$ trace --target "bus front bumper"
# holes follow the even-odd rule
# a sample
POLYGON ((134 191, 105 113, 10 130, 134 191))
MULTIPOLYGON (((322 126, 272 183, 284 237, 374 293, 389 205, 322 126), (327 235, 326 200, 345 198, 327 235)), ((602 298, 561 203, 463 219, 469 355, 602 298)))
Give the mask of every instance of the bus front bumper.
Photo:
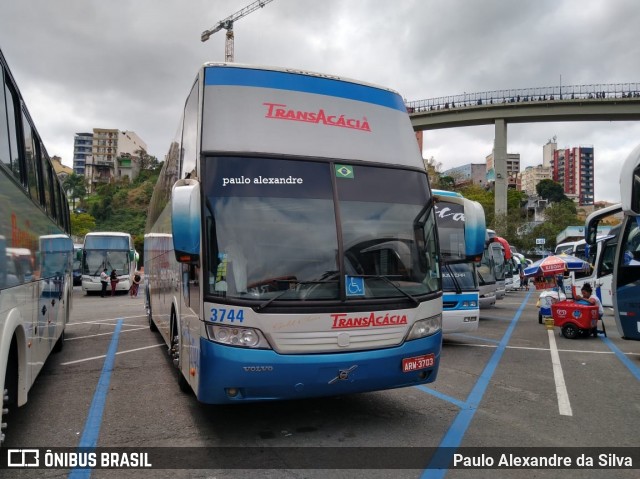
POLYGON ((266 350, 235 348, 214 343, 204 338, 200 339, 200 370, 197 397, 202 403, 219 404, 334 396, 418 385, 433 382, 436 378, 439 364, 442 336, 441 332, 428 337, 406 342, 398 347, 347 353, 303 354, 282 355, 272 350, 266 350), (433 365, 403 373, 403 359, 427 357, 433 353, 433 365))

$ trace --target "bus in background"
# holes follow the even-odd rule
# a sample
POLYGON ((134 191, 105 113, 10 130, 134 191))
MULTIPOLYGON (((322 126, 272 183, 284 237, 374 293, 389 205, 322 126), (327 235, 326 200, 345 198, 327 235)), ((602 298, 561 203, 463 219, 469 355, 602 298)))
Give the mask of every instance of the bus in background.
POLYGON ((493 230, 488 230, 491 243, 490 248, 493 255, 495 266, 495 273, 497 289, 496 290, 496 299, 500 300, 505 297, 507 289, 507 283, 513 284, 513 273, 510 266, 510 262, 512 255, 509 243, 504 238, 497 236, 493 230))
POLYGON ((0 50, 0 180, 0 210, 2 217, 0 228, 0 382, 3 393, 3 404, 0 415, 0 445, 4 440, 4 429, 11 426, 11 416, 7 414, 26 403, 32 385, 52 351, 61 349, 64 341, 64 331, 70 315, 72 286, 69 262, 72 252, 68 203, 60 182, 5 59, 0 50), (57 270, 52 274, 49 265, 57 270))
POLYGON ((436 380, 442 341, 442 289, 434 201, 404 102, 397 92, 365 83, 312 72, 232 64, 208 63, 199 70, 186 101, 175 139, 171 144, 150 205, 145 236, 167 234, 173 241, 154 243, 155 255, 146 256, 148 312, 151 329, 158 328, 178 369, 180 388, 193 391, 200 402, 218 404, 331 396, 425 384, 436 380), (169 295, 164 292, 155 258, 164 263, 169 257, 176 284, 169 295))
MULTIPOLYGON (((575 241, 566 242, 556 246, 555 253, 557 255, 564 254, 571 255, 588 262, 594 267, 596 248, 590 248, 584 239, 575 241)), ((563 280, 563 289, 567 298, 575 298, 576 285, 582 285, 586 282, 590 282, 593 287, 594 271, 589 272, 579 271, 570 271, 565 274, 563 280)), ((610 236, 598 236, 598 240, 611 237, 610 236)), ((579 297, 580 290, 578 288, 577 292, 579 297)))
POLYGON ((73 271, 73 286, 81 286, 82 280, 82 244, 74 243, 73 271))
POLYGON ((597 226, 605 218, 622 211, 623 217, 618 236, 613 265, 612 292, 614 313, 617 327, 621 336, 626 339, 640 340, 640 283, 640 146, 636 146, 622 165, 620 177, 621 204, 612 206, 596 211, 586 218, 585 239, 589 245, 594 245, 597 240, 597 226))
POLYGON ((572 297, 579 297, 581 288, 585 283, 589 283, 600 300, 603 306, 608 307, 613 307, 612 282, 614 260, 620 226, 619 225, 611 228, 609 235, 602 237, 598 237, 595 245, 588 247, 588 261, 593 267, 592 273, 585 275, 584 273, 580 276, 572 281, 572 297))
POLYGON ((485 245, 481 259, 476 265, 476 271, 478 279, 479 293, 479 305, 481 309, 488 308, 494 306, 496 302, 496 293, 497 289, 496 278, 496 267, 491 248, 492 243, 490 241, 488 230, 485 236, 485 245))
POLYGON ((130 289, 137 266, 138 255, 135 249, 132 236, 128 233, 116 232, 92 232, 85 235, 82 251, 82 290, 87 294, 101 291, 100 273, 105 269, 109 275, 112 270, 116 270, 118 281, 115 291, 126 291, 130 289))
POLYGON ((439 241, 442 272, 443 306, 442 328, 443 334, 474 331, 478 329, 480 315, 479 310, 479 290, 476 263, 482 256, 486 234, 484 211, 479 203, 466 199, 459 193, 440 190, 433 190, 439 241))

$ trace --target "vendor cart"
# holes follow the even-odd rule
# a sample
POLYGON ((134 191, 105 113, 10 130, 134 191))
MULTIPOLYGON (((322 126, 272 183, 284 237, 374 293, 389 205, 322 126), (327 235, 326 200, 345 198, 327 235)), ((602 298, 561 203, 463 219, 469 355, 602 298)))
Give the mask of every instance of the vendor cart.
POLYGON ((592 334, 595 338, 598 333, 597 324, 599 317, 598 306, 584 301, 563 300, 551 305, 552 315, 554 322, 554 326, 560 327, 562 335, 566 338, 570 339, 574 339, 580 336, 588 337, 592 334))

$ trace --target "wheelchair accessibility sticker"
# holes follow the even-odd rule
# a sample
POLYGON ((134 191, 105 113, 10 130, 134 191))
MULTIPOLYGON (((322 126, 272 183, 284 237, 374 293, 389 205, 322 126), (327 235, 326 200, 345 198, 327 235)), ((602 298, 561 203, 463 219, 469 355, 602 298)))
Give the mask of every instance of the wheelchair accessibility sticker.
POLYGON ((345 284, 346 296, 350 297, 359 296, 365 296, 364 282, 364 278, 346 275, 345 284))

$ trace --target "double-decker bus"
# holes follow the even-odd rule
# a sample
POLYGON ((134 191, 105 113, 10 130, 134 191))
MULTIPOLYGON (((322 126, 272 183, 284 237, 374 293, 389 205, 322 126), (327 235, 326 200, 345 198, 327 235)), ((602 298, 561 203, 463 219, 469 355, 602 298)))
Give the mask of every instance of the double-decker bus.
POLYGON ((405 105, 397 92, 370 84, 313 72, 232 64, 209 63, 200 68, 187 99, 175 139, 171 144, 149 208, 146 237, 152 254, 145 254, 146 297, 151 330, 158 328, 177 367, 180 387, 194 392, 200 402, 217 404, 339 395, 425 384, 436 380, 442 340, 442 289, 436 221, 428 179, 405 105), (159 272, 163 270, 172 287, 167 289, 159 272), (171 241, 157 240, 162 234, 171 236, 171 241))
POLYGON ((11 422, 7 412, 26 403, 30 389, 51 352, 62 348, 65 328, 70 316, 72 287, 71 270, 72 245, 68 203, 60 182, 54 172, 51 162, 4 56, 0 50, 0 184, 0 288, 0 382, 3 392, 3 404, 0 421, 1 426, 0 443, 4 442, 4 430, 11 422))
POLYGON ((82 290, 87 294, 101 291, 100 273, 106 269, 108 274, 115 269, 118 280, 115 291, 128 291, 132 285, 133 277, 137 268, 138 255, 135 249, 132 236, 128 233, 116 232, 92 232, 85 235, 82 251, 82 290))
POLYGON ((613 266, 612 286, 613 308, 617 327, 621 336, 626 339, 640 340, 640 145, 630 153, 622 166, 620 180, 621 204, 608 207, 594 212, 587 218, 585 226, 585 239, 588 244, 593 245, 597 242, 597 226, 605 218, 622 211, 623 218, 618 234, 613 266))
POLYGON ((468 332, 477 330, 480 316, 479 307, 479 288, 476 264, 482 257, 485 245, 486 229, 484 211, 479 203, 466 199, 460 193, 433 189, 435 199, 436 219, 437 223, 442 271, 443 303, 443 334, 459 332, 468 332))

